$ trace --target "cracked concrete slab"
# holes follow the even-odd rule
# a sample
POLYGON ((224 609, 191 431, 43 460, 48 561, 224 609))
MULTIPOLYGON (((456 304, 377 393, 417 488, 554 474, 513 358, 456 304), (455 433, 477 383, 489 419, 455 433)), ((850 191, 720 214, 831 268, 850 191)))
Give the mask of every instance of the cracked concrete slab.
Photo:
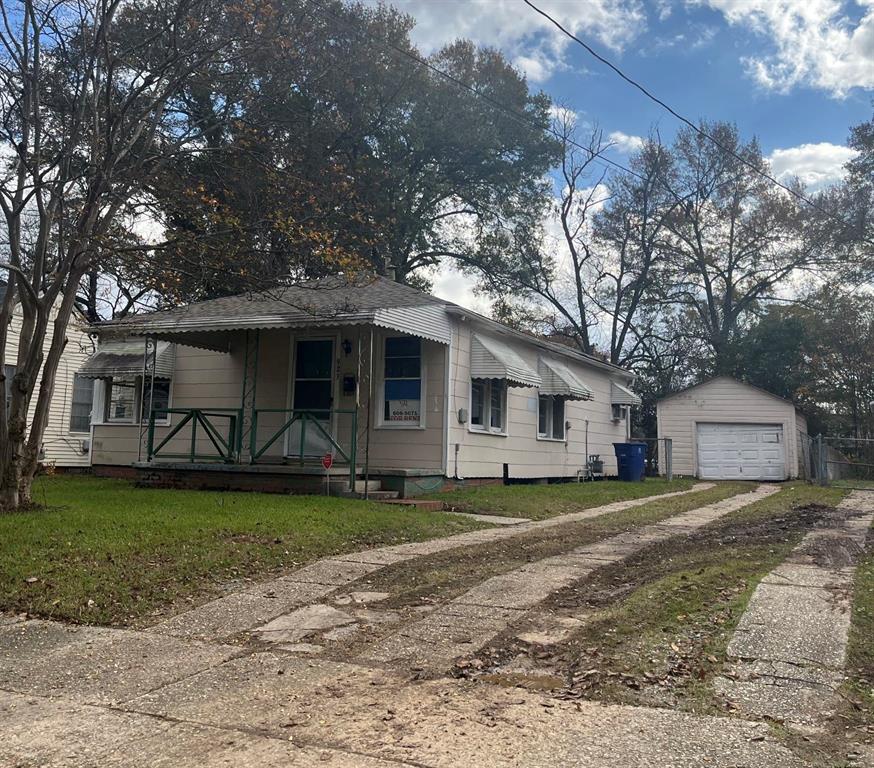
MULTIPOLYGON (((8 690, 50 696, 63 696, 74 701, 95 704, 116 704, 219 664, 239 651, 234 647, 183 641, 136 631, 96 628, 77 634, 75 642, 43 650, 33 650, 41 645, 38 638, 45 638, 45 628, 34 622, 31 627, 24 627, 20 637, 13 639, 14 645, 29 644, 31 653, 16 653, 14 663, 0 671, 0 686, 8 690), (31 640, 22 640, 29 635, 31 640)), ((0 643, 4 644, 8 637, 0 637, 0 643)))
POLYGON ((216 669, 130 703, 127 708, 187 721, 195 717, 204 724, 233 730, 244 724, 267 735, 292 737, 296 743, 311 747, 322 745, 352 753, 435 768, 514 766, 530 768, 570 768, 588 764, 600 768, 641 768, 681 766, 799 768, 804 764, 772 738, 766 725, 637 707, 606 706, 591 702, 558 702, 527 691, 449 680, 411 682, 395 674, 340 663, 260 654, 230 661, 216 669))
POLYGON ((282 580, 293 583, 312 583, 335 586, 336 587, 343 586, 359 579, 381 568, 381 564, 345 561, 332 559, 324 559, 297 570, 292 575, 282 580))
MULTIPOLYGON (((302 599, 300 603, 279 600, 275 598, 241 592, 232 594, 205 604, 193 610, 176 616, 148 628, 147 632, 190 639, 221 640, 232 637, 257 625, 265 623, 299 605, 309 601, 302 599)), ((309 599, 316 599, 329 590, 313 590, 309 599)))
POLYGON ((280 738, 187 723, 177 723, 152 716, 115 711, 98 707, 0 692, 0 717, 3 723, 3 738, 0 742, 0 764, 12 766, 50 766, 54 768, 269 768, 332 766, 347 768, 388 768, 399 764, 325 748, 302 748, 286 735, 280 738))
POLYGON ((792 562, 786 562, 771 571, 760 583, 782 586, 811 587, 833 589, 845 588, 847 584, 852 583, 853 573, 851 569, 830 569, 812 565, 799 564, 792 562))
POLYGON ((726 650, 730 656, 742 659, 758 659, 816 665, 833 669, 842 669, 845 659, 846 637, 850 623, 850 601, 827 590, 769 583, 758 586, 726 650))
POLYGON ((874 494, 853 492, 839 505, 833 517, 805 536, 786 561, 772 571, 759 583, 728 645, 727 654, 737 660, 727 675, 714 681, 715 689, 742 712, 761 717, 765 716, 803 725, 820 725, 836 708, 835 694, 842 680, 851 615, 854 566, 874 517, 874 494))
POLYGON ((322 630, 328 630, 356 623, 356 618, 352 615, 329 605, 321 604, 315 604, 300 608, 288 614, 283 615, 256 630, 257 634, 262 641, 272 643, 296 643, 322 630))

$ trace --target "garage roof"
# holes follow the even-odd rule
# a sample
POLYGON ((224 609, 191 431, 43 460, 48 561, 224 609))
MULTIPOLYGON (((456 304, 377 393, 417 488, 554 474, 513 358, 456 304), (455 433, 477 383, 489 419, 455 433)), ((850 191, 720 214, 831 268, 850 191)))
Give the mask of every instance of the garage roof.
POLYGON ((679 395, 684 394, 719 380, 729 380, 761 394, 767 395, 769 397, 791 406, 800 411, 798 407, 794 402, 759 387, 750 384, 734 377, 726 375, 720 375, 708 378, 703 381, 667 395, 660 399, 659 402, 663 402, 679 395))

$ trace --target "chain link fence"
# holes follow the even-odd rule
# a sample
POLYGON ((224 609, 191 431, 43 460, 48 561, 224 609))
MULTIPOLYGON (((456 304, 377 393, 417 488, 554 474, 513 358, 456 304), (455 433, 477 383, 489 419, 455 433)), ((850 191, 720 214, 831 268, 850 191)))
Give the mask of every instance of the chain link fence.
POLYGON ((819 435, 815 437, 799 434, 799 475, 805 479, 819 484, 874 491, 874 438, 839 437, 819 435))

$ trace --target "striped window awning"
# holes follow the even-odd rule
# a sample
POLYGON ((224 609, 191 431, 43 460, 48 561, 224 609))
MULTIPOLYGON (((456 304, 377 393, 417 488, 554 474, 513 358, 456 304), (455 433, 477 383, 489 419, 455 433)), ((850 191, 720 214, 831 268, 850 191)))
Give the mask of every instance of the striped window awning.
POLYGON ((590 400, 594 398, 592 390, 571 370, 564 364, 555 360, 540 358, 538 364, 539 372, 542 382, 540 389, 540 394, 547 395, 561 396, 573 400, 590 400))
POLYGON ((541 379, 537 372, 530 367, 521 356, 508 345, 493 338, 474 334, 471 343, 471 377, 485 379, 505 379, 510 386, 537 387, 541 386, 541 379))
MULTIPOLYGON (((97 379, 110 378, 131 378, 142 376, 145 346, 145 341, 142 337, 137 339, 117 340, 101 342, 96 353, 89 357, 77 372, 80 377, 97 379)), ((175 345, 167 341, 157 341, 156 355, 155 378, 172 379, 175 362, 175 345)))
POLYGON ((642 404, 640 396, 624 386, 612 380, 611 385, 611 403, 614 405, 625 405, 638 406, 642 404))

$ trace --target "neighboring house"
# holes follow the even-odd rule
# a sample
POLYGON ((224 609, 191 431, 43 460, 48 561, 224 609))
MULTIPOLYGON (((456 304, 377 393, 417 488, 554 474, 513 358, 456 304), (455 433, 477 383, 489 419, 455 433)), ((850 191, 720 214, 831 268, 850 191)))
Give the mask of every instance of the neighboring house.
MULTIPOLYGON (((76 310, 67 329, 67 343, 60 361, 41 452, 41 462, 59 467, 88 467, 90 463, 89 451, 91 426, 91 411, 93 395, 93 382, 78 375, 77 371, 94 351, 95 345, 90 338, 88 324, 76 310)), ((11 380, 15 373, 21 320, 19 306, 15 308, 7 341, 5 364, 7 403, 11 386, 11 380)), ((43 350, 47 353, 53 336, 53 315, 49 322, 43 350)), ((38 382, 30 405, 29 418, 32 416, 39 390, 38 382)), ((5 291, 5 282, 0 287, 0 301, 5 291)))
POLYGON ((144 481, 200 486, 290 489, 317 488, 324 478, 320 458, 330 452, 335 462, 330 471, 351 480, 365 477, 404 494, 439 488, 447 480, 576 478, 591 454, 601 454, 608 473, 615 472, 614 442, 626 440, 629 408, 640 401, 630 388, 632 374, 603 360, 521 333, 461 307, 384 278, 348 281, 333 278, 269 293, 223 298, 103 324, 96 328, 101 340, 99 351, 82 369, 96 378, 92 462, 97 472, 118 473, 120 467, 135 465, 144 481), (143 387, 144 336, 155 341, 154 368, 143 387), (152 400, 153 430, 140 423, 152 400))
POLYGON ((720 376, 666 397, 657 403, 658 437, 672 439, 673 474, 695 476, 704 479, 782 480, 799 477, 800 461, 804 453, 802 445, 808 435, 806 418, 792 402, 727 376, 720 376))

